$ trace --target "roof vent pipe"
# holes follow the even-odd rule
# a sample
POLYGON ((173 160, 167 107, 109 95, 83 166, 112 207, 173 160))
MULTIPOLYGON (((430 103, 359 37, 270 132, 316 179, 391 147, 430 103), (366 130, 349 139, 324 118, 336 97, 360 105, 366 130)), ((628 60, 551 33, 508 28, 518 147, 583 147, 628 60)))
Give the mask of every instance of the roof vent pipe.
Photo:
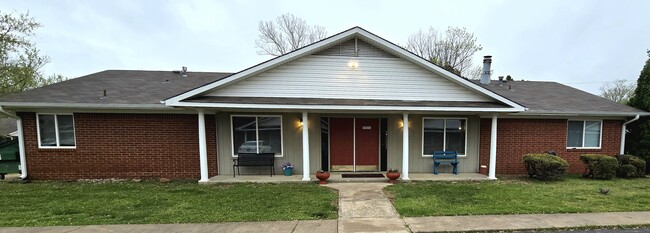
POLYGON ((485 55, 483 61, 483 67, 481 75, 480 82, 482 84, 489 84, 490 82, 491 70, 492 56, 488 55, 485 55))
POLYGON ((186 78, 188 76, 187 73, 187 68, 186 66, 182 66, 182 70, 181 71, 182 77, 186 78))

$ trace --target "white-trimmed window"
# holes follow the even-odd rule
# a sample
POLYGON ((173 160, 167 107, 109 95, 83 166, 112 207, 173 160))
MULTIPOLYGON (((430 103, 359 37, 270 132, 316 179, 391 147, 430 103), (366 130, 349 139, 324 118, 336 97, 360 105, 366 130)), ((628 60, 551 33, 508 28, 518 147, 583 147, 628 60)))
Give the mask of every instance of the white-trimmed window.
POLYGON ((76 148, 74 120, 73 114, 37 114, 37 120, 38 136, 39 148, 76 148))
POLYGON ((257 116, 245 115, 231 115, 231 136, 233 149, 232 153, 235 158, 238 153, 274 153, 278 157, 282 157, 283 152, 282 147, 283 143, 282 138, 282 116, 261 115, 257 116))
POLYGON ((567 148, 577 148, 598 149, 601 147, 602 129, 602 121, 584 120, 585 121, 568 120, 567 137, 567 148))
POLYGON ((429 118, 425 117, 423 120, 423 133, 422 137, 423 141, 423 156, 432 156, 433 151, 456 151, 460 157, 466 155, 467 123, 467 118, 429 118))

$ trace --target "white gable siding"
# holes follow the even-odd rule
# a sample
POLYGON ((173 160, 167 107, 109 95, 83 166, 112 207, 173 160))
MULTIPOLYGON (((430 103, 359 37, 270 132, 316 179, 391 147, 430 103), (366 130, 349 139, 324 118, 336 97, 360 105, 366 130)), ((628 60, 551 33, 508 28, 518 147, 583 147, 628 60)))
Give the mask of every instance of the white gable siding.
POLYGON ((478 94, 407 61, 397 58, 326 56, 311 55, 241 81, 207 93, 207 96, 251 97, 322 98, 355 99, 398 100, 417 101, 491 101, 486 97, 478 94), (352 69, 348 64, 352 61, 358 62, 358 67, 352 69))

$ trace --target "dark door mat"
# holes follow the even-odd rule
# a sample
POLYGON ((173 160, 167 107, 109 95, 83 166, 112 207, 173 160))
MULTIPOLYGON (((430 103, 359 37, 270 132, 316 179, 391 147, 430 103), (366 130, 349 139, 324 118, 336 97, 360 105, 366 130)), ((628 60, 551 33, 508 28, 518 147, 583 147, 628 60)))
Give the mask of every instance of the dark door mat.
POLYGON ((350 173, 346 174, 341 174, 342 178, 384 178, 384 175, 379 173, 350 173))

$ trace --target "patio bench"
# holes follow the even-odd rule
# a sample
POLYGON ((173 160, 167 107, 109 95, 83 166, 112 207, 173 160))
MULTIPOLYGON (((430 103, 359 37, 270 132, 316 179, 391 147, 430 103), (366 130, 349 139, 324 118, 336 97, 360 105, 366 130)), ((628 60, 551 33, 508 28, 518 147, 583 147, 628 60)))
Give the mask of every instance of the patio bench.
POLYGON ((437 169, 437 167, 441 164, 448 164, 452 166, 453 168, 453 174, 457 175, 458 173, 458 156, 456 151, 434 151, 433 154, 433 158, 434 164, 433 169, 433 173, 437 175, 438 174, 437 169))
POLYGON ((238 157, 233 160, 233 177, 235 177, 235 174, 234 170, 237 166, 237 173, 240 175, 239 167, 244 166, 269 166, 271 173, 271 177, 274 173, 274 165, 275 153, 238 153, 238 157))

